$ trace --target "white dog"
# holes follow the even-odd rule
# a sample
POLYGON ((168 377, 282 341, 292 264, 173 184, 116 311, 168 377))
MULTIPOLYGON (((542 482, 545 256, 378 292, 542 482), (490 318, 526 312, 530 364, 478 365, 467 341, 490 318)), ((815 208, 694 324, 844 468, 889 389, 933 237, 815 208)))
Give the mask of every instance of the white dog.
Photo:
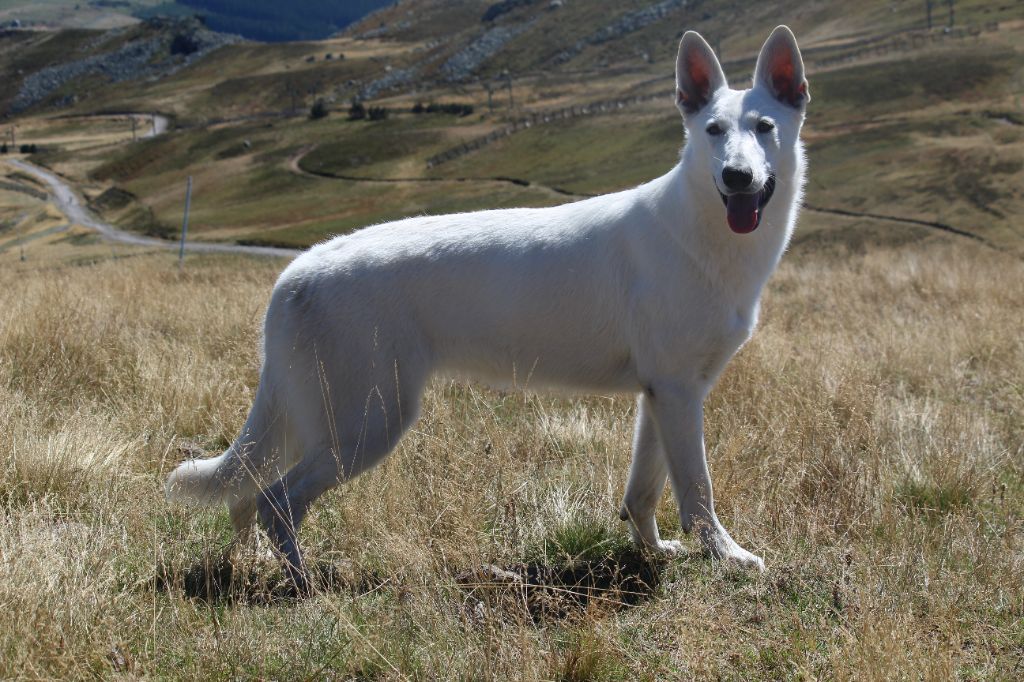
POLYGON ((312 502, 326 491, 382 461, 417 418, 425 385, 435 373, 505 383, 528 374, 530 385, 640 394, 632 461, 621 512, 636 542, 656 551, 677 553, 681 543, 660 539, 654 513, 667 479, 672 483, 684 531, 695 529, 710 556, 763 571, 765 563, 733 540, 716 516, 703 440, 703 401, 728 360, 749 337, 757 321, 760 294, 791 237, 804 180, 804 155, 799 137, 809 96, 801 55, 791 30, 780 25, 761 48, 750 90, 730 90, 716 56, 699 34, 688 31, 681 40, 676 66, 677 100, 687 134, 680 161, 668 174, 633 189, 551 208, 502 210, 412 218, 375 226, 315 246, 288 266, 275 286, 265 319, 265 356, 258 390, 242 434, 221 456, 183 463, 166 484, 169 497, 228 504, 236 531, 246 533, 256 516, 286 561, 290 576, 301 586, 306 579, 295 535, 312 502))

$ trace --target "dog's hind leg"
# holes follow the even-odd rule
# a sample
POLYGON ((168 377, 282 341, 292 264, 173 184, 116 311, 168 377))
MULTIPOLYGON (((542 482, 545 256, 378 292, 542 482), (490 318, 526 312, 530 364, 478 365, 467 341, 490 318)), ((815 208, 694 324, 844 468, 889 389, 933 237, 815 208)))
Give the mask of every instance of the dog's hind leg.
POLYGON ((239 499, 229 504, 229 514, 233 529, 235 532, 235 544, 241 544, 247 540, 256 519, 256 498, 253 496, 239 499))
POLYGON ((633 443, 633 450, 629 476, 620 512, 620 518, 629 523, 631 535, 636 544, 662 553, 675 554, 682 552, 682 544, 678 541, 661 541, 655 515, 655 510, 663 492, 668 475, 664 452, 651 413, 647 395, 641 394, 638 400, 637 415, 633 443))
MULTIPOLYGON (((366 401, 344 401, 337 409, 330 439, 307 451, 304 457, 280 480, 267 487, 257 499, 256 504, 260 524, 280 554, 287 575, 301 593, 308 592, 309 578, 297 540, 297 533, 312 503, 322 495, 342 482, 374 467, 395 447, 404 433, 418 417, 425 378, 412 378, 405 372, 401 384, 401 393, 393 387, 389 397, 375 387, 366 401)), ((398 382, 397 371, 393 381, 398 382)))
POLYGON ((287 475, 264 490, 256 501, 260 523, 282 560, 286 575, 301 594, 309 590, 308 576, 303 558, 297 542, 297 532, 311 505, 318 497, 337 485, 341 478, 333 453, 320 450, 307 456, 289 471, 287 475))

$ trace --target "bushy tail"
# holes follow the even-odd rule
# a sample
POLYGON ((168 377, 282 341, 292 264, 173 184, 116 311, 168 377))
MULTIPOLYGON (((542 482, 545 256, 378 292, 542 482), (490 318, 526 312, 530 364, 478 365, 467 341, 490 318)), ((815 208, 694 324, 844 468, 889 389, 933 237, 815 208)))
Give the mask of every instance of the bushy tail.
POLYGON ((177 467, 168 478, 165 489, 167 500, 180 501, 212 506, 253 495, 272 481, 264 480, 265 473, 275 464, 274 460, 281 455, 278 446, 282 439, 277 437, 275 421, 270 418, 269 399, 265 386, 261 385, 242 433, 224 453, 211 459, 186 461, 177 467))
POLYGON ((225 476, 227 469, 235 469, 231 462, 232 458, 236 459, 233 446, 219 456, 208 459, 187 461, 178 466, 171 474, 166 483, 166 496, 169 501, 191 502, 207 506, 215 506, 225 501, 227 490, 227 483, 232 479, 231 475, 225 476))

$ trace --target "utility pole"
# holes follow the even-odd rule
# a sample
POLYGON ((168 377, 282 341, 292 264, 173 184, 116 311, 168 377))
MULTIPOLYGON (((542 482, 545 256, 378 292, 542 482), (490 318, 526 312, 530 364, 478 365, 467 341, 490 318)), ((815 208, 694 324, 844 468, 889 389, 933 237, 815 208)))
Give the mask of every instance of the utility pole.
POLYGON ((512 87, 512 77, 510 72, 506 69, 502 71, 502 75, 506 80, 507 88, 509 99, 509 108, 510 110, 514 109, 514 103, 512 87))
POLYGON ((189 216, 192 187, 192 176, 188 176, 187 181, 185 205, 179 253, 179 271, 183 270, 183 264, 185 249, 189 216))

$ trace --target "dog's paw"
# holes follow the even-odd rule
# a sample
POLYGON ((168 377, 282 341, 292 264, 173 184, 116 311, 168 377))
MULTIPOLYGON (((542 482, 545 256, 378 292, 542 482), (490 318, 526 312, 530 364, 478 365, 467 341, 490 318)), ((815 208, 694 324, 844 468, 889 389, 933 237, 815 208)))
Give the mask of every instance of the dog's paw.
POLYGON ((729 537, 704 544, 706 549, 712 557, 732 567, 750 571, 766 572, 766 565, 762 558, 744 549, 729 537))
POLYGON ((767 569, 764 560, 760 557, 740 547, 736 547, 739 551, 719 558, 729 564, 743 570, 765 573, 767 569))
POLYGON ((674 558, 682 556, 687 553, 682 542, 675 540, 659 540, 655 543, 647 546, 648 550, 657 555, 669 558, 674 558))

